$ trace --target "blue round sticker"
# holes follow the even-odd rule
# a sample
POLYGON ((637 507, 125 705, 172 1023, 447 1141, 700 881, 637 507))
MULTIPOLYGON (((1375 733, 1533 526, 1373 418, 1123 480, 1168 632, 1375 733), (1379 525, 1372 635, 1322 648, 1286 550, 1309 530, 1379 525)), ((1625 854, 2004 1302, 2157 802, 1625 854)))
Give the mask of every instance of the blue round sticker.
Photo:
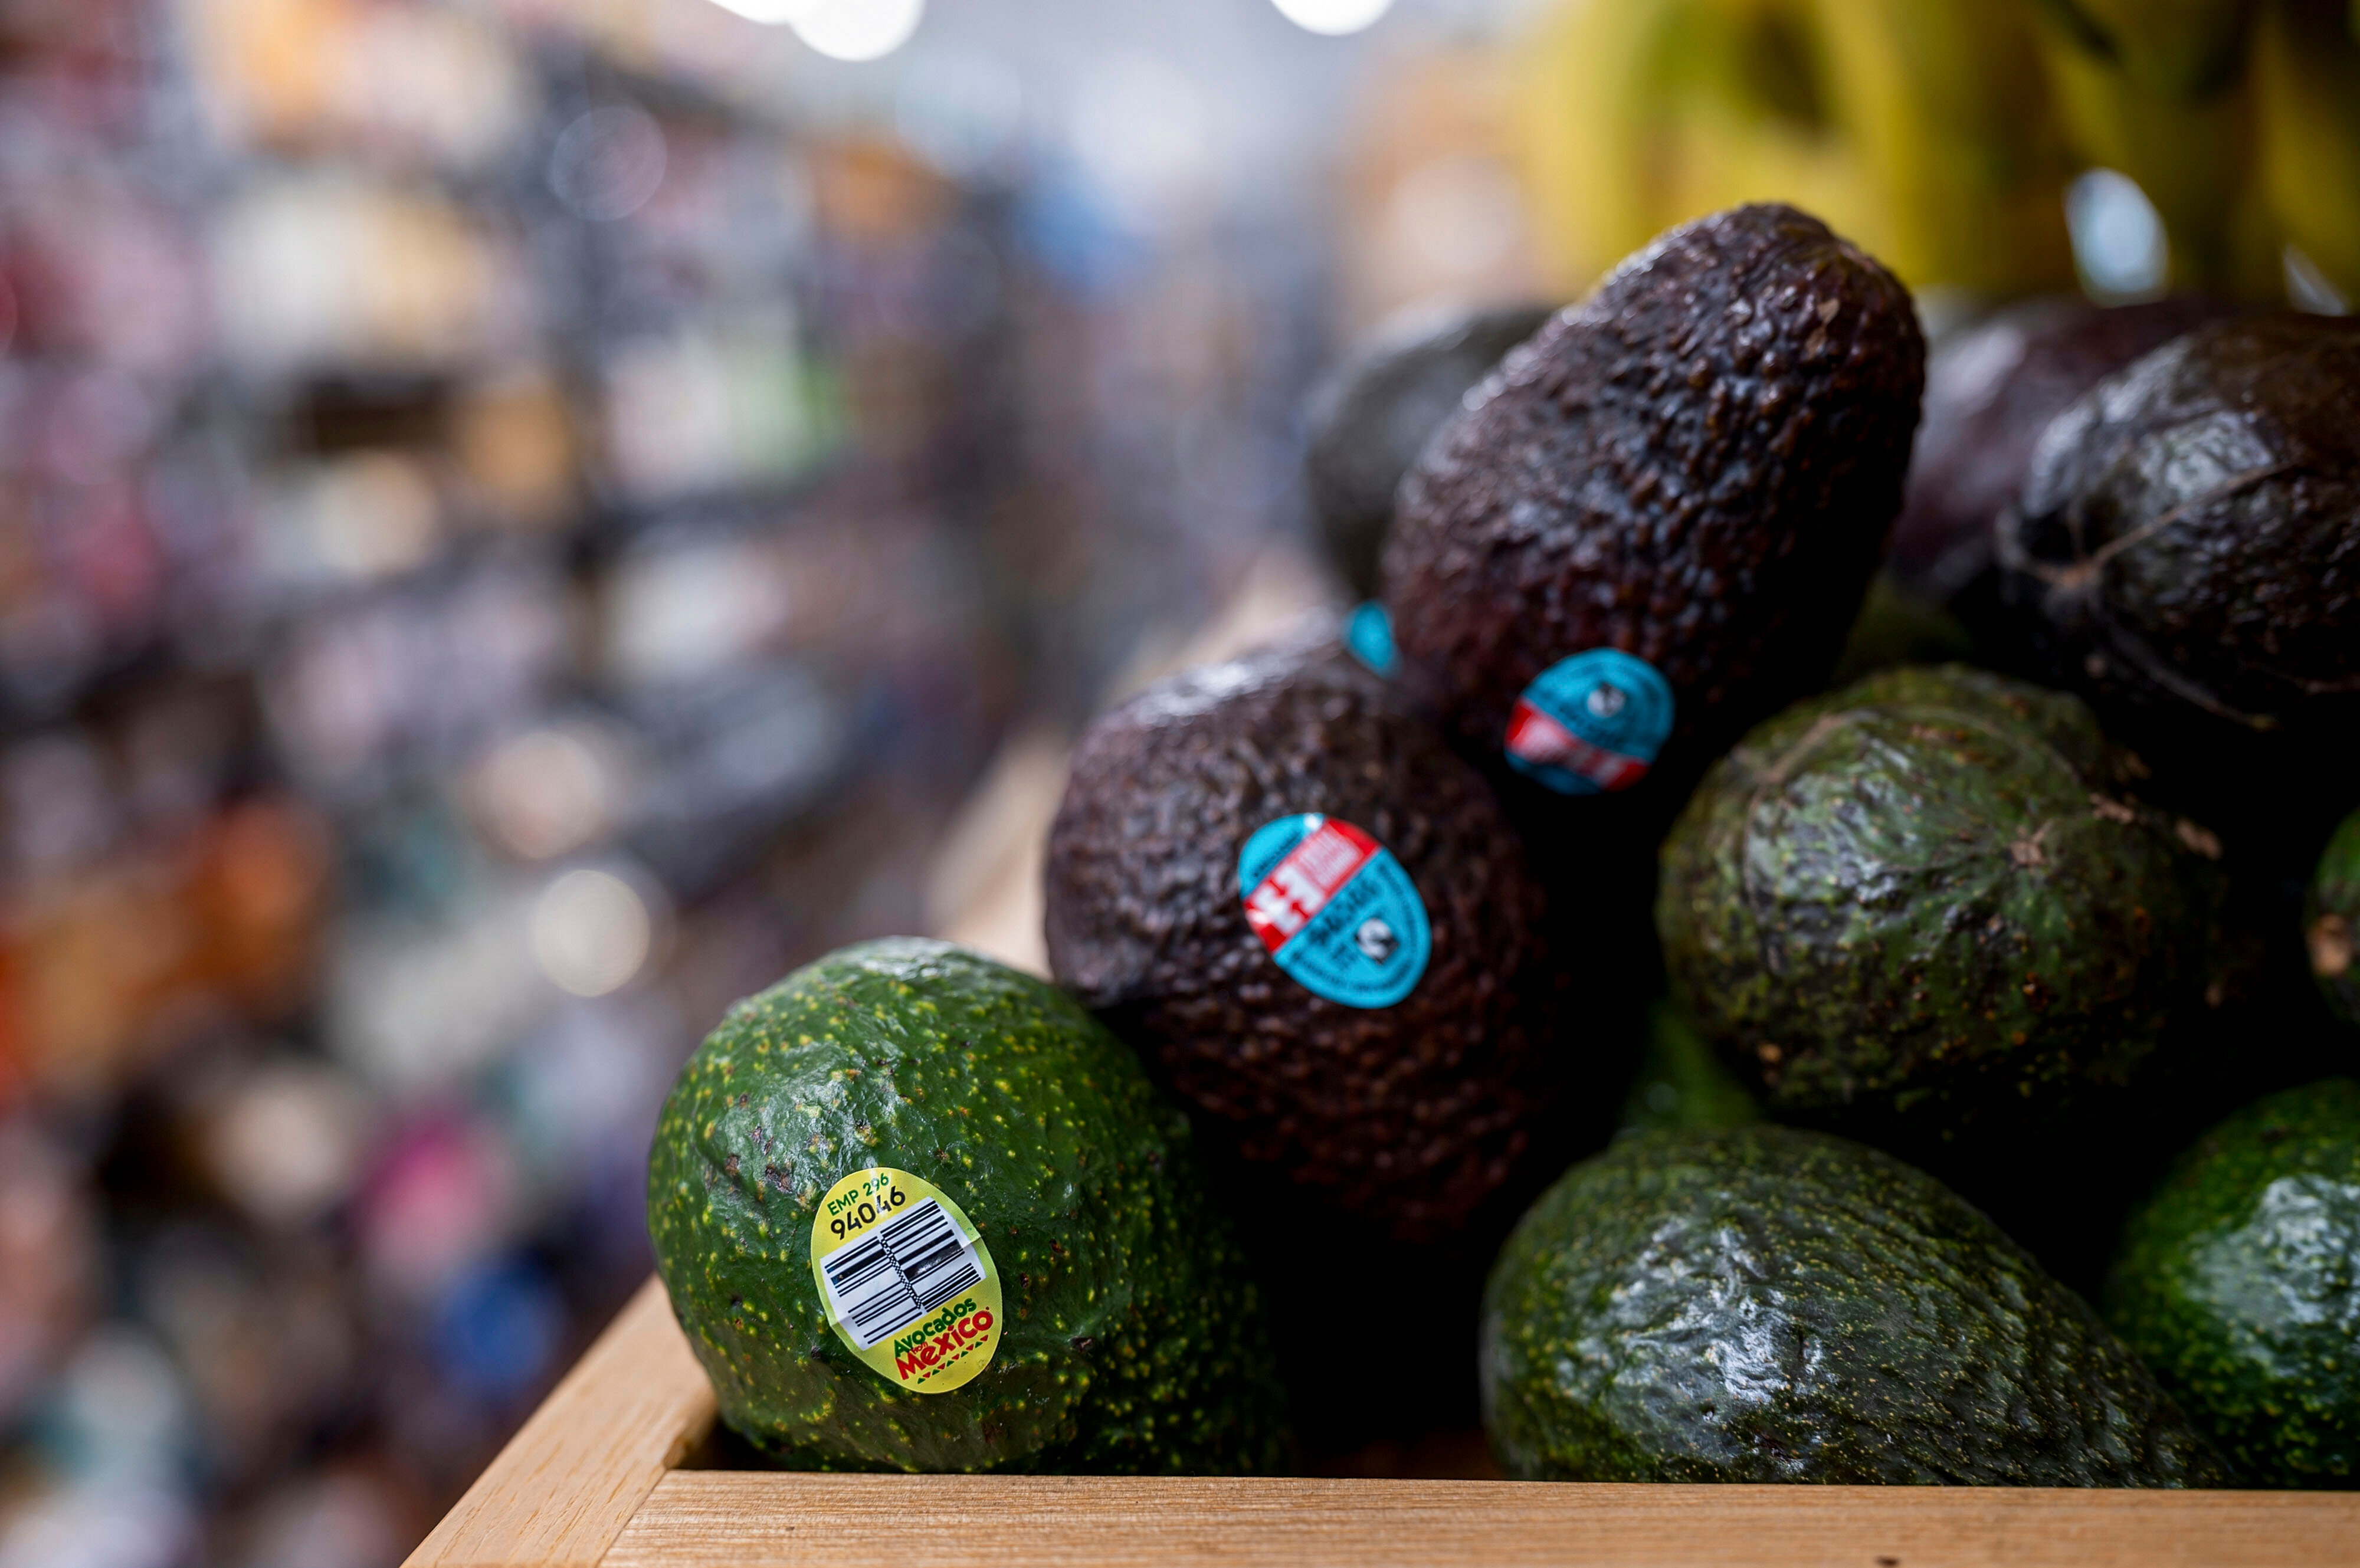
POLYGON ((1379 676, 1391 679, 1399 664, 1389 613, 1380 602, 1367 601, 1356 607, 1348 617, 1344 639, 1347 649, 1362 664, 1379 676))
POLYGON ((1331 1001, 1356 1007, 1378 1008, 1395 1005, 1413 990, 1430 959, 1431 935, 1425 906, 1408 874, 1381 844, 1354 825, 1316 812, 1276 819, 1250 835, 1239 856, 1239 888, 1249 923, 1283 970, 1308 989, 1331 1001))
POLYGON ((1674 726, 1675 701, 1668 681, 1647 661, 1615 648, 1596 648, 1560 660, 1534 680, 1514 705, 1503 741, 1508 760, 1519 771, 1562 794, 1587 795, 1627 789, 1644 777, 1674 726))

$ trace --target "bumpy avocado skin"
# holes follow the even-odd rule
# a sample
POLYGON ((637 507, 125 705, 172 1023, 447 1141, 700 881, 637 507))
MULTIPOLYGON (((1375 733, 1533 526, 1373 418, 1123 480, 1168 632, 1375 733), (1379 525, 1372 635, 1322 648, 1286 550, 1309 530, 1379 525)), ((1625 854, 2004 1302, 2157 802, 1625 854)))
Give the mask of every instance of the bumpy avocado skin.
POLYGON ((2136 760, 2109 745, 2080 701, 1961 667, 1894 670, 1795 707, 1756 729, 1709 774, 1665 844, 1656 918, 1675 997, 1757 1083, 1773 1115, 1841 1128, 1913 1151, 1973 1126, 2006 1127, 2062 1114, 2083 1089, 2123 1083, 2158 1045, 2174 1011, 2201 998, 2209 978, 2219 890, 2212 835, 2137 801, 2136 760))
POLYGON ((1224 1149, 1310 1200, 1393 1240, 1423 1244, 1449 1237, 1512 1177, 1557 1101, 1569 1068, 1552 1028, 1560 976, 1544 936, 1545 901, 1518 839, 1481 776, 1405 710, 1387 685, 1325 644, 1285 647, 1158 683, 1095 723, 1079 741, 1047 849, 1045 929, 1053 973, 1138 1048, 1224 1149), (1274 818, 1310 811, 1339 817, 1375 836, 1410 875, 1432 925, 1432 957, 1414 991, 1393 1006, 1367 1010, 1326 999, 1282 971, 1246 921, 1236 875, 1245 839, 1274 818))
POLYGON ((2161 774, 2201 774, 2206 792, 2255 802, 2266 819, 2316 833, 2350 805, 2337 768, 2329 815, 2309 825, 2322 774, 2360 725, 2360 321, 2278 314, 2212 323, 2187 334, 2099 385, 2051 423, 2037 452, 2019 506, 2003 517, 1998 533, 2003 596, 2027 664, 2088 698, 2109 726, 2150 757, 2161 774))
POLYGON ((2302 917, 2311 972, 2332 1011, 2345 1022, 2360 1026, 2360 954, 2355 951, 2360 944, 2360 811, 2346 817, 2331 838, 2309 885, 2302 917))
POLYGON ((1650 781, 1670 793, 1746 727, 1821 681, 1840 649, 1898 503, 1923 382, 1924 343, 1907 291, 1872 259, 1790 207, 1738 207, 1669 231, 1506 358, 1405 476, 1384 559, 1385 592, 1409 688, 1480 751, 1496 752, 1515 700, 1541 671, 1576 652, 1610 646, 1648 660, 1672 686, 1677 723, 1650 781))
POLYGON ((787 1466, 832 1470, 1154 1472, 1262 1472, 1282 1464, 1286 1441, 1259 1297, 1196 1172, 1185 1119, 1153 1090, 1133 1056, 1069 997, 1044 983, 944 942, 899 938, 845 948, 736 1006, 683 1068, 659 1121, 649 1172, 650 1231, 672 1306, 733 1429, 787 1466), (1006 1336, 984 1373, 946 1394, 901 1394, 855 1356, 829 1326, 809 1259, 816 1200, 845 1174, 875 1165, 907 1170, 950 1192, 979 1229, 1005 1278, 1006 1336))
POLYGON ((2242 1482, 2257 1486, 2350 1488, 2360 1485, 2360 1083, 2340 1078, 2271 1095, 2222 1122, 2184 1155, 2129 1225, 2104 1296, 2108 1321, 2221 1448, 2242 1482))
POLYGON ((1440 424, 1456 412, 1465 393, 1482 380, 1508 352, 1539 328, 1550 313, 1546 306, 1516 305, 1457 315, 1406 339, 1382 339, 1358 350, 1314 391, 1306 405, 1306 478, 1315 520, 1338 573, 1356 593, 1367 598, 1379 591, 1379 551, 1392 518, 1398 483, 1440 424))
POLYGON ((1480 1353, 1486 1429, 1502 1468, 1517 1478, 1653 1482, 1776 1482, 2173 1486, 2217 1483, 2218 1463, 2138 1363, 2086 1306, 1972 1207, 1928 1175, 1863 1147, 1820 1133, 1758 1126, 1633 1134, 1568 1173, 1520 1224, 1488 1281, 1480 1353))

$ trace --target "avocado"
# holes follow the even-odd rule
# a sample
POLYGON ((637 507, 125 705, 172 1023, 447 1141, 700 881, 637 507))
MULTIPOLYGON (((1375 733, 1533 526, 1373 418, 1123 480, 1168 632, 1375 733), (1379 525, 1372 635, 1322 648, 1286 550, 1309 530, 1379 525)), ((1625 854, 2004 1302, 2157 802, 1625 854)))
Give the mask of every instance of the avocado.
POLYGON ((650 1234, 674 1312, 714 1385, 723 1420, 765 1454, 794 1468, 929 1471, 1221 1472, 1270 1470, 1284 1462, 1285 1438, 1259 1296, 1195 1166, 1185 1118, 1157 1094, 1131 1054, 1071 998, 1045 983, 945 942, 897 938, 841 949, 735 1007, 684 1065, 659 1120, 649 1168, 650 1234))
POLYGON ((1114 1023, 1222 1145, 1279 1183, 1286 1203, 1338 1210, 1390 1239, 1424 1243, 1449 1237, 1508 1180, 1557 1102, 1566 1073, 1553 1024, 1561 978, 1545 939, 1545 898, 1490 787, 1438 735, 1404 712, 1392 688, 1327 643, 1277 648, 1168 679, 1100 718, 1080 738, 1047 845, 1046 943, 1054 977, 1114 1023))
POLYGON ((1675 228, 1619 267, 1586 301, 1554 317, 1470 394, 1404 478, 1382 567, 1404 686, 1468 744, 1565 794, 1612 792, 1662 775, 1652 792, 1676 801, 1696 771, 1751 724, 1823 680, 1842 643, 1898 503, 1922 387, 1924 343, 1908 294, 1886 270, 1815 220, 1783 205, 1742 206, 1675 228))
POLYGON ((1731 1073, 1710 1045, 1667 999, 1659 999, 1647 1009, 1645 1044, 1618 1124, 1622 1129, 1643 1130, 1738 1126, 1761 1119, 1760 1112, 1744 1085, 1731 1073))
POLYGON ((1485 1427, 1503 1471, 1523 1479, 2178 1486, 2214 1483, 2219 1464, 2139 1364, 2089 1308, 1969 1204, 1924 1173, 1863 1146, 1809 1130, 1756 1126, 1633 1133, 1566 1175, 1519 1224, 1487 1283, 1480 1355, 1485 1427))
POLYGON ((2189 1149, 2126 1227, 2104 1297, 2107 1319, 2223 1452, 2239 1480, 2254 1486, 2349 1488, 2360 1484, 2360 1083, 2334 1079, 2270 1096, 2228 1117, 2189 1149))
POLYGON ((1962 667, 1894 670, 1794 707, 1754 730, 1706 777, 1664 844, 1656 920, 1674 996, 1759 1087, 1771 1115, 1850 1131, 1924 1160, 1934 1145, 1972 1128, 2001 1138, 2049 1125, 2092 1090, 2124 1084, 2157 1049, 2175 1011, 2201 1006, 2212 970, 2221 891, 2214 836, 2138 800, 2139 761, 2109 742, 2079 700, 1962 667))
POLYGON ((2303 924, 2311 973, 2331 1010, 2344 1021, 2360 1026, 2360 968, 2355 965, 2355 942, 2360 942, 2360 811, 2346 816, 2329 842, 2307 890, 2303 924))
POLYGON ((2226 308, 2198 297, 2179 297, 2107 308, 2079 298, 2046 297, 2011 304, 1940 343, 1928 360, 1923 413, 1899 515, 1888 544, 1887 569, 1901 590, 1936 604, 1959 607, 1972 620, 1988 617, 1994 593, 1994 528, 1999 516, 2018 498, 2037 444, 2051 419, 2103 379, 2195 327, 2223 314, 2226 308))
POLYGON ((1544 305, 1520 304, 1450 314, 1438 321, 1426 320, 1405 331, 1384 332, 1360 346, 1316 387, 1306 403, 1306 478, 1315 521, 1339 575, 1363 599, 1377 592, 1379 554, 1401 478, 1439 425, 1459 408, 1463 395, 1491 371, 1504 354, 1536 331, 1551 313, 1544 305))
POLYGON ((2272 314, 2200 326, 2101 384, 2053 420, 2038 448, 2019 506, 2003 516, 1997 532, 2003 602, 2023 666, 2087 697, 2112 731, 2149 757, 2159 779, 2235 836, 2283 837, 2308 849, 2350 803, 2344 761, 2360 711, 2360 321, 2272 314))

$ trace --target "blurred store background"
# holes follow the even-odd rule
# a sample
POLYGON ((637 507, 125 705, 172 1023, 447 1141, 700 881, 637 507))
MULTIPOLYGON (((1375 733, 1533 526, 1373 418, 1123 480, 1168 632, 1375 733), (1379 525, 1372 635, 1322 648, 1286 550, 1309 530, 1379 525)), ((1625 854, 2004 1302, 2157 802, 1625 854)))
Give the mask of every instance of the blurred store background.
POLYGON ((1020 957, 1033 936, 1021 868, 1065 735, 1145 671, 1305 605, 1341 604, 1305 522, 1299 405, 1344 343, 1453 306, 1567 297, 1671 221, 1750 195, 1795 198, 1896 262, 1940 321, 2010 295, 2080 286, 2112 299, 2187 286, 2337 310, 2360 292, 2360 201, 2311 198, 2359 174, 2360 74, 2301 29, 2344 40, 2342 0, 2266 5, 2234 51, 2104 60, 2026 0, 0 0, 0 1568, 368 1568, 398 1562, 650 1268, 640 1194, 647 1135, 673 1068, 729 1000, 855 937, 948 928, 1020 957))

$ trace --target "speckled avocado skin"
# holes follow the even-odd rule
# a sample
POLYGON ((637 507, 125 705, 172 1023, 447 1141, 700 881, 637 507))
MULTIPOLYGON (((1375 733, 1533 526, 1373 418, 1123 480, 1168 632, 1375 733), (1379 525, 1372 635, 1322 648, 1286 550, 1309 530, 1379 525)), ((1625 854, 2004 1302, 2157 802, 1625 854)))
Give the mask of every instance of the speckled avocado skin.
POLYGON ((2213 322, 2176 340, 2099 385, 2051 422, 2036 452, 2019 506, 2001 519, 1997 539, 2004 596, 2032 667, 2089 698, 2108 724, 2162 761, 2178 757, 2288 813, 2290 791, 2307 783, 2289 757, 2289 748, 2347 749, 2360 717, 2360 322, 2297 314, 2213 322))
POLYGON ((1669 231, 1507 357, 1404 478, 1382 570, 1405 681, 1476 748, 1497 752, 1514 702, 1543 670, 1577 652, 1610 646, 1647 659, 1670 682, 1677 724, 1655 772, 1688 778, 1745 728, 1821 681, 1839 651, 1898 504, 1922 389, 1925 345, 1907 291, 1888 272, 1812 218, 1782 205, 1737 207, 1669 231))
POLYGON ((1847 1140, 1799 1129, 1761 1126, 1631 1134, 1555 1185, 1518 1226, 1488 1281, 1480 1353, 1486 1429, 1500 1464, 1516 1478, 1603 1481, 2178 1486, 2217 1483, 2218 1463, 2140 1365, 2086 1306, 1972 1207, 1923 1172, 1847 1140))
POLYGON ((2360 1026, 2360 811, 2346 817, 2331 838, 2307 889, 2303 918, 2305 938, 2312 975, 2332 1010, 2345 1022, 2360 1026))
POLYGON ((674 1311, 716 1388, 723 1419, 757 1446, 791 1467, 856 1470, 1220 1473, 1273 1469, 1285 1443, 1260 1301, 1194 1170, 1185 1119, 1153 1090, 1132 1055, 1070 998, 1049 985, 946 943, 898 938, 846 948, 736 1006, 685 1065, 662 1110, 649 1169, 650 1232, 674 1311), (829 1325, 809 1260, 816 1201, 843 1175, 871 1166, 906 1170, 949 1192, 982 1234, 1005 1279, 1006 1335, 985 1372, 942 1395, 902 1394, 856 1356, 829 1325))
POLYGON ((2227 1118, 2184 1155, 2129 1225, 2104 1296, 2107 1319, 2223 1451, 2242 1482, 2256 1486, 2350 1488, 2360 1485, 2360 1083, 2339 1078, 2272 1095, 2227 1118))
POLYGON ((1347 1213, 1391 1238, 1418 1243, 1447 1236, 1508 1179, 1566 1075, 1549 1021, 1559 978, 1545 943, 1543 895, 1488 784, 1434 732, 1408 715, 1388 686, 1326 645, 1296 645, 1186 673, 1153 687, 1095 723, 1077 743, 1068 786, 1050 834, 1045 878, 1047 949, 1055 977, 1109 1017, 1247 1164, 1281 1172, 1294 1194, 1347 1213), (1373 835, 1402 864, 1423 899, 1432 931, 1431 959, 1414 991, 1393 1006, 1366 1010, 1328 1000, 1284 972, 1246 921, 1236 877, 1245 839, 1273 819, 1309 811, 1338 817, 1373 835))
POLYGON ((2080 701, 1958 666, 1890 670, 1792 709, 1754 730, 1706 777, 1663 847, 1656 919, 1675 996, 1759 1086, 1773 1115, 1858 1132, 1887 1145, 1896 1128, 1923 1138, 2061 1114, 2085 1087, 2121 1084, 2155 1049, 2176 1008, 2202 1005, 2215 932, 2218 844, 2203 828, 2139 803, 2136 759, 2108 744, 2080 701))

